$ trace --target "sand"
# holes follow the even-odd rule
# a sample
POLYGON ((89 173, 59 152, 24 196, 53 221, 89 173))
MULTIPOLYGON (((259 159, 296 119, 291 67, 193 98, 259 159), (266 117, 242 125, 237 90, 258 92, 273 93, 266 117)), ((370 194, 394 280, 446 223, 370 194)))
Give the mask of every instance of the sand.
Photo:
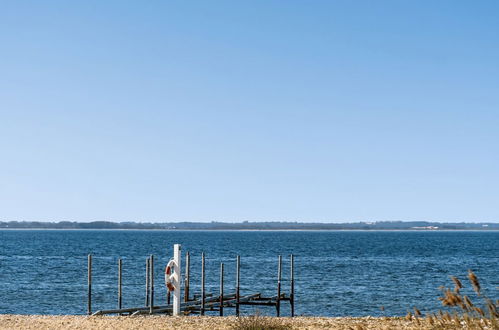
MULTIPOLYGON (((161 316, 139 316, 135 317, 103 316, 76 316, 72 315, 60 316, 34 315, 6 315, 0 315, 0 329, 31 329, 35 330, 50 329, 134 329, 142 330, 151 329, 194 329, 198 330, 205 329, 213 330, 220 329, 232 329, 236 321, 236 317, 212 317, 206 316, 202 317, 196 316, 181 317, 161 316)), ((339 318, 313 317, 302 317, 288 318, 284 317, 279 319, 280 322, 291 325, 293 329, 409 329, 419 329, 427 328, 401 318, 381 318, 369 317, 357 318, 343 317, 339 318)))

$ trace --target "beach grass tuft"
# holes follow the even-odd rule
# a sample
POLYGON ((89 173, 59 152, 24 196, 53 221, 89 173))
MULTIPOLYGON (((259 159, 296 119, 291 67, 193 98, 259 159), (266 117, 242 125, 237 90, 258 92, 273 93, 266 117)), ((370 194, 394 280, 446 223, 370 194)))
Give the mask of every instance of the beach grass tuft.
POLYGON ((421 325, 425 328, 438 330, 443 329, 499 329, 499 319, 498 307, 495 302, 482 293, 479 279, 473 271, 469 270, 467 277, 477 297, 482 299, 480 303, 474 303, 469 296, 461 295, 460 291, 463 287, 462 283, 457 277, 451 276, 451 279, 454 284, 454 291, 446 287, 439 287, 442 292, 442 297, 437 298, 442 302, 442 305, 448 309, 444 312, 441 310, 434 314, 429 314, 425 317, 415 308, 414 318, 409 311, 405 320, 411 320, 421 325), (424 324, 419 323, 424 321, 424 324))

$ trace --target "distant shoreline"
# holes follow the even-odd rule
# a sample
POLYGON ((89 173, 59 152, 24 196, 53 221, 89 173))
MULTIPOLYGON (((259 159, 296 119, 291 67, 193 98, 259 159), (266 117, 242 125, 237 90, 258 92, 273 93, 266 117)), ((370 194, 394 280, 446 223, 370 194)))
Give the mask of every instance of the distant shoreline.
POLYGON ((169 228, 38 228, 34 227, 32 228, 0 228, 0 231, 23 230, 27 231, 31 230, 48 231, 54 230, 55 231, 178 231, 201 231, 224 232, 303 232, 498 232, 499 229, 495 228, 491 229, 431 229, 433 230, 426 229, 193 229, 181 228, 177 229, 169 228))
POLYGON ((492 231, 499 230, 499 223, 488 222, 474 223, 449 223, 422 221, 383 221, 361 222, 328 223, 314 222, 270 221, 219 222, 215 221, 209 222, 128 222, 95 221, 89 222, 64 221, 54 222, 27 221, 0 221, 0 229, 36 229, 43 230, 47 229, 78 230, 166 230, 170 231, 191 230, 211 231, 215 230, 232 231, 432 231, 455 230, 492 231))

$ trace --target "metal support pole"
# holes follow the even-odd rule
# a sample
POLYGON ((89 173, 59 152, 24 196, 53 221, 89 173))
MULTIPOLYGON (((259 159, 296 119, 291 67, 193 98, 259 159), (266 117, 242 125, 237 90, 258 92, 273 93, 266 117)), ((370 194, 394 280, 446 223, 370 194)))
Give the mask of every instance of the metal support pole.
POLYGON ((278 260, 278 274, 277 291, 276 310, 277 317, 281 316, 280 315, 280 307, 281 289, 281 271, 282 261, 282 257, 283 256, 279 255, 278 260))
POLYGON ((92 313, 91 294, 92 292, 92 256, 90 253, 88 256, 88 272, 87 276, 88 282, 88 290, 87 305, 87 309, 88 315, 91 315, 92 313))
POLYGON ((150 257, 150 272, 149 270, 150 276, 150 300, 149 304, 150 310, 150 314, 153 314, 154 304, 154 257, 152 254, 150 257))
POLYGON ((237 255, 236 260, 236 316, 239 316, 240 312, 240 257, 241 256, 237 255))
POLYGON ((224 265, 222 262, 220 265, 220 306, 219 310, 220 312, 220 316, 223 316, 223 308, 224 310, 223 304, 224 286, 224 265))
POLYGON ((122 307, 122 260, 120 257, 118 260, 118 309, 121 309, 122 307))
POLYGON ((184 282, 184 302, 188 302, 189 300, 189 296, 190 268, 190 254, 188 251, 186 254, 185 279, 184 282))
POLYGON ((290 256, 290 274, 291 278, 290 285, 290 299, 291 313, 291 317, 294 317, 294 257, 292 253, 290 256))
POLYGON ((174 287, 173 296, 173 307, 172 312, 173 316, 180 316, 181 298, 181 259, 182 254, 181 251, 181 244, 174 244, 174 259, 175 263, 173 275, 173 283, 174 287))
POLYGON ((145 288, 146 290, 145 302, 145 306, 148 307, 149 305, 149 279, 150 261, 149 256, 146 260, 146 284, 145 288))
POLYGON ((205 255, 203 251, 202 255, 202 259, 201 278, 201 307, 200 314, 203 315, 204 315, 205 311, 205 255))

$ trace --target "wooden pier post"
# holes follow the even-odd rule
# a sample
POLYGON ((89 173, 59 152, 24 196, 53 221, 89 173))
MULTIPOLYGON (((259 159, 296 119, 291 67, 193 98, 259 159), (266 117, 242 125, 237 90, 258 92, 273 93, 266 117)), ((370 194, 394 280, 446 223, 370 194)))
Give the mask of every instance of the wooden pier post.
POLYGON ((282 257, 283 256, 279 255, 278 260, 278 272, 277 291, 276 310, 277 317, 281 316, 280 315, 280 307, 281 289, 281 271, 282 261, 282 257))
POLYGON ((153 314, 154 304, 154 257, 152 254, 150 257, 150 272, 149 270, 150 278, 150 300, 149 304, 150 310, 150 314, 153 314))
POLYGON ((220 312, 220 316, 223 316, 223 304, 224 286, 224 263, 221 263, 220 266, 220 306, 219 310, 220 312))
POLYGON ((205 255, 203 251, 202 255, 202 259, 201 276, 201 306, 200 315, 204 315, 205 311, 205 255))
POLYGON ((189 300, 189 296, 190 276, 190 254, 188 251, 186 254, 185 279, 184 277, 184 302, 188 302, 189 300))
POLYGON ((237 255, 236 260, 236 316, 239 316, 240 312, 240 257, 241 256, 237 255))
POLYGON ((150 257, 146 258, 146 282, 145 287, 146 291, 145 300, 145 307, 148 307, 149 305, 149 274, 150 262, 149 258, 150 257))
POLYGON ((87 305, 87 309, 88 315, 91 315, 92 313, 92 301, 91 297, 92 289, 92 255, 90 254, 89 253, 87 261, 88 263, 88 272, 87 276, 88 284, 88 290, 87 305))
POLYGON ((292 253, 290 256, 290 303, 291 317, 294 317, 294 257, 292 253))
POLYGON ((120 257, 118 260, 118 309, 121 309, 122 307, 122 260, 120 257))

